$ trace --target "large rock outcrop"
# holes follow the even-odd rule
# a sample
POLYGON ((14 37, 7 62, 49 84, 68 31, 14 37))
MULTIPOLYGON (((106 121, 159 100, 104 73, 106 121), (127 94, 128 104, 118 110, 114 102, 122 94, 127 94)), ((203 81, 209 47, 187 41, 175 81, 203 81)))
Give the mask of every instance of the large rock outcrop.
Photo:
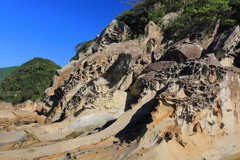
POLYGON ((144 35, 142 39, 140 41, 142 47, 145 51, 146 53, 151 54, 152 58, 152 61, 156 61, 161 58, 164 46, 162 43, 164 37, 163 36, 162 28, 156 25, 154 22, 151 21, 145 26, 144 31, 144 35))
MULTIPOLYGON (((154 61, 151 54, 146 51, 147 46, 146 41, 159 35, 158 28, 153 26, 153 34, 147 34, 141 41, 135 40, 109 44, 83 60, 74 61, 74 65, 68 65, 56 73, 54 86, 46 90, 46 96, 43 102, 34 102, 28 101, 12 109, 1 112, 0 119, 2 125, 0 135, 0 159, 125 159, 218 159, 240 151, 239 131, 240 111, 238 104, 240 100, 240 69, 233 66, 224 66, 219 62, 214 53, 202 54, 202 48, 196 43, 190 42, 186 39, 172 45, 164 57, 154 61)), ((147 31, 151 31, 149 25, 147 31)))
POLYGON ((132 30, 125 24, 122 22, 116 20, 112 20, 112 22, 105 28, 103 30, 96 41, 92 48, 93 53, 97 52, 98 51, 102 51, 105 47, 105 46, 110 44, 113 43, 120 42, 125 39, 130 38, 130 39, 133 38, 134 34, 132 30))
POLYGON ((226 57, 229 53, 233 51, 234 47, 236 47, 238 44, 240 40, 240 31, 239 26, 237 26, 232 28, 217 36, 214 40, 209 46, 207 50, 211 53, 215 53, 215 54, 218 59, 226 57))

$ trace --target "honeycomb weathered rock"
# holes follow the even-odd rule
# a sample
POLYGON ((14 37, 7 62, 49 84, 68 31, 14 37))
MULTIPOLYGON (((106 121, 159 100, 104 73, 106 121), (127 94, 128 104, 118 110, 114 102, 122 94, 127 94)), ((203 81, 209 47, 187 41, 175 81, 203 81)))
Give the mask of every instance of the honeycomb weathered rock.
MULTIPOLYGON (((49 159, 145 159, 195 159, 218 159, 231 153, 240 151, 239 141, 240 131, 240 110, 238 104, 240 100, 240 68, 225 66, 220 63, 213 53, 202 53, 202 49, 196 43, 192 43, 188 38, 173 44, 166 55, 169 59, 160 58, 156 62, 146 50, 153 52, 160 48, 161 39, 155 48, 154 43, 155 36, 148 39, 136 40, 119 43, 113 43, 106 46, 102 50, 95 53, 83 60, 74 62, 74 65, 68 66, 57 73, 53 87, 46 90, 46 96, 43 102, 29 102, 16 106, 14 110, 1 111, 0 118, 2 131, 0 135, 0 159, 32 159, 36 158, 49 159), (144 43, 149 40, 149 44, 144 43), (179 58, 179 53, 183 58, 179 58)), ((237 51, 235 56, 237 60, 237 51)))

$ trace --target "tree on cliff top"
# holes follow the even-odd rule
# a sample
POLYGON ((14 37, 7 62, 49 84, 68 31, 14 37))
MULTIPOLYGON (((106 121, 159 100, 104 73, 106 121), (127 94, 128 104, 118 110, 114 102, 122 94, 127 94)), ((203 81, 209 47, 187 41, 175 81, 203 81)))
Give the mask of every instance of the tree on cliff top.
POLYGON ((152 21, 157 24, 161 24, 163 16, 171 12, 181 13, 178 19, 172 24, 168 26, 166 34, 166 38, 170 40, 179 40, 188 35, 191 30, 199 25, 206 25, 205 29, 210 26, 219 19, 222 26, 229 28, 236 24, 236 22, 239 22, 239 14, 238 9, 240 0, 178 0, 145 0, 138 3, 134 4, 130 10, 126 10, 120 15, 116 19, 125 23, 131 28, 139 35, 143 34, 144 28, 149 21, 152 21))
POLYGON ((44 96, 44 92, 46 88, 50 87, 53 83, 53 79, 54 73, 56 70, 61 68, 61 67, 50 60, 41 58, 35 58, 25 63, 18 68, 13 71, 10 75, 6 77, 2 83, 0 85, 0 101, 11 102, 14 104, 20 103, 25 101, 29 99, 32 100, 42 99, 44 96))

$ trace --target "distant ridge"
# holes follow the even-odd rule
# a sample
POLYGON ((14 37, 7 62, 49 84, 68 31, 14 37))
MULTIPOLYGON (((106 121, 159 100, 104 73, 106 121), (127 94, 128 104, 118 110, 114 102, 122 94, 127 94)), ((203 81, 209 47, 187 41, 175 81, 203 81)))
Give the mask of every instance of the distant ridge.
POLYGON ((0 68, 0 84, 4 79, 4 78, 12 73, 15 69, 19 67, 20 66, 14 66, 10 67, 0 68))

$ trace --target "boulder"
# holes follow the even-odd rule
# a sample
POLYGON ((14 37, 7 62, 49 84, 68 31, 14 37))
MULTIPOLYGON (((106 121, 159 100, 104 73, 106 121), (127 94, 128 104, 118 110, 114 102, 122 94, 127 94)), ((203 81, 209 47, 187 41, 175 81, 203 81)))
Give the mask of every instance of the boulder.
POLYGON ((187 59, 194 58, 200 58, 202 54, 202 48, 196 43, 188 43, 188 39, 179 42, 170 47, 170 49, 168 50, 163 58, 160 59, 163 61, 176 61, 178 63, 184 63, 187 59))
POLYGON ((162 34, 162 29, 153 22, 151 20, 145 27, 144 31, 144 35, 142 39, 141 40, 141 44, 145 47, 144 50, 148 53, 153 54, 155 59, 159 59, 159 55, 161 58, 162 52, 158 52, 161 51, 161 46, 160 48, 163 38, 164 38, 162 34))
POLYGON ((162 32, 161 28, 157 26, 154 22, 151 21, 145 26, 144 31, 144 37, 147 38, 155 37, 161 34, 162 32))
POLYGON ((46 120, 46 116, 42 115, 38 117, 37 120, 38 124, 44 124, 46 120))
POLYGON ((116 43, 121 41, 127 38, 133 38, 134 34, 130 27, 129 27, 125 24, 122 22, 116 20, 112 20, 110 24, 105 28, 103 30, 98 38, 92 48, 93 53, 97 52, 98 51, 102 51, 105 47, 105 46, 110 44, 112 43, 116 43))
POLYGON ((217 36, 212 43, 208 46, 207 51, 207 52, 211 53, 215 53, 215 54, 218 60, 219 59, 225 57, 230 53, 233 51, 233 50, 238 44, 240 40, 240 31, 239 26, 236 26, 232 28, 217 36))

